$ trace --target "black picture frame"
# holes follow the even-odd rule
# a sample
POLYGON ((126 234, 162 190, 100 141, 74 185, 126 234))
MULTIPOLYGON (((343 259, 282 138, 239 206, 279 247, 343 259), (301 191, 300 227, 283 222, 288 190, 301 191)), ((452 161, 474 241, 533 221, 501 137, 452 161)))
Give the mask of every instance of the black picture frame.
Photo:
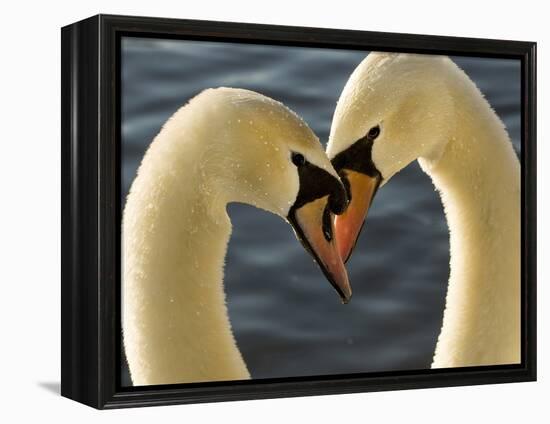
POLYGON ((264 25, 105 15, 98 15, 65 27, 61 31, 62 59, 61 127, 62 165, 61 177, 62 193, 62 323, 61 394, 98 409, 111 408, 329 394, 404 389, 532 381, 536 380, 536 42, 527 42, 264 25), (263 44, 442 54, 519 59, 521 63, 522 265, 522 363, 517 365, 443 369, 295 378, 124 388, 120 386, 120 217, 120 38, 126 35, 174 39, 207 40, 263 44))

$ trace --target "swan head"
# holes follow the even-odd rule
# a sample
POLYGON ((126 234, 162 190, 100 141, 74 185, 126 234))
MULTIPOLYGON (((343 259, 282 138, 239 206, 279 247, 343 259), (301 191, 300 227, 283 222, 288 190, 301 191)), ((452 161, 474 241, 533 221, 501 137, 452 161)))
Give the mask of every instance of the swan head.
POLYGON ((260 94, 247 90, 227 88, 207 89, 189 104, 202 112, 194 117, 201 122, 198 126, 203 133, 201 139, 214 140, 206 150, 201 163, 205 166, 207 177, 212 179, 208 187, 217 187, 217 197, 225 204, 232 202, 246 203, 281 216, 292 226, 297 238, 316 261, 344 302, 348 302, 351 296, 351 289, 346 270, 337 248, 331 215, 344 212, 348 202, 345 188, 314 133, 300 117, 281 103, 260 94))
POLYGON ((335 218, 335 230, 342 259, 346 262, 354 247, 372 200, 379 187, 386 183, 395 174, 414 160, 419 158, 422 166, 434 166, 444 150, 452 116, 452 97, 448 95, 448 85, 446 77, 454 64, 444 56, 382 53, 374 53, 369 54, 351 75, 339 99, 333 119, 327 153, 347 189, 350 204, 345 213, 335 218))

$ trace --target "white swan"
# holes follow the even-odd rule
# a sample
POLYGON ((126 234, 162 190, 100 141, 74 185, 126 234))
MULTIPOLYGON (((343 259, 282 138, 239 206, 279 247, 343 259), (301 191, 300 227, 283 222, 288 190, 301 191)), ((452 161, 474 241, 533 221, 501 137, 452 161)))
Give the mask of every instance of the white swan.
POLYGON ((347 260, 353 248, 372 198, 378 187, 413 160, 418 159, 422 168, 431 178, 441 197, 450 231, 450 274, 443 323, 432 364, 432 368, 520 363, 520 166, 505 128, 473 82, 446 56, 371 53, 353 72, 342 93, 335 111, 327 152, 351 195, 350 206, 344 214, 335 218, 335 231, 342 256, 347 260))
POLYGON ((305 247, 312 253, 331 282, 346 302, 351 295, 347 274, 331 236, 332 226, 330 211, 341 212, 347 204, 346 192, 315 135, 299 117, 280 103, 256 93, 244 90, 220 88, 205 90, 172 116, 152 143, 144 157, 127 199, 123 219, 123 327, 124 345, 133 384, 141 385, 248 379, 249 373, 233 337, 227 312, 223 282, 223 264, 232 227, 225 206, 230 202, 247 203, 274 213, 288 220, 305 247))

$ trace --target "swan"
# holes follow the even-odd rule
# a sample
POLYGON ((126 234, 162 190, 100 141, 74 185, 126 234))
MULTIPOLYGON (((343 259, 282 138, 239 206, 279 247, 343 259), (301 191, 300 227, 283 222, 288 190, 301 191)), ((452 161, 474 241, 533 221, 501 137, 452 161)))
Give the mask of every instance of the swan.
POLYGON ((127 198, 123 214, 123 342, 133 385, 144 385, 249 379, 250 375, 232 333, 226 305, 223 284, 224 260, 232 226, 225 208, 229 202, 243 202, 281 216, 291 224, 298 238, 312 255, 344 301, 350 300, 351 290, 346 271, 332 236, 331 212, 339 214, 347 205, 346 192, 316 136, 296 114, 280 103, 257 93, 240 89, 219 88, 205 90, 180 109, 167 121, 146 152, 127 198))
POLYGON ((385 53, 372 52, 360 63, 346 83, 335 110, 327 149, 327 153, 348 191, 350 203, 344 214, 335 217, 335 234, 344 262, 350 256, 376 190, 416 158, 422 169, 431 179, 442 200, 450 235, 450 272, 443 321, 433 357, 432 368, 460 367, 520 363, 520 165, 504 126, 476 86, 452 60, 444 56, 385 53))

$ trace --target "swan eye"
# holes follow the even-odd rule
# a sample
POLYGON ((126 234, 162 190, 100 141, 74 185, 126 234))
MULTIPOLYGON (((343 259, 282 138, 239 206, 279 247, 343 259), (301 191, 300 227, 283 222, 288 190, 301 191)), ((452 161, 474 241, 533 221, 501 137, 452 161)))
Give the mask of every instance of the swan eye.
POLYGON ((379 136, 380 132, 380 128, 377 124, 377 126, 373 127, 369 130, 367 134, 367 138, 370 140, 374 140, 375 139, 379 136))
POLYGON ((301 166, 305 164, 305 159, 303 155, 299 153, 292 153, 291 159, 294 165, 299 166, 301 166))

